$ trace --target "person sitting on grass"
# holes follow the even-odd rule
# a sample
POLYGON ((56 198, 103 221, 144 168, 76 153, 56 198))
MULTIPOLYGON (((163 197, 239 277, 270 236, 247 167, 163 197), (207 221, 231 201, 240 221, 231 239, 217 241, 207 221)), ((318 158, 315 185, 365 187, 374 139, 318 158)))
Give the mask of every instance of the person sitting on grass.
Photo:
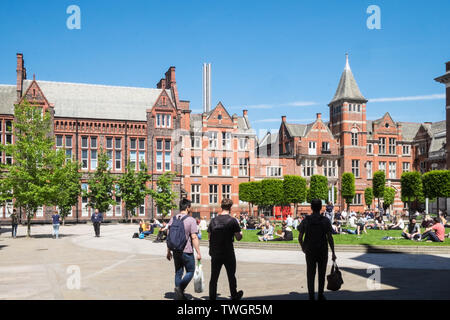
POLYGON ((163 220, 162 226, 159 230, 156 239, 153 241, 156 243, 162 242, 166 240, 167 236, 167 232, 168 228, 167 223, 164 221, 163 220))
POLYGON ((356 225, 357 227, 357 231, 356 229, 357 235, 360 235, 362 231, 367 234, 367 232, 366 228, 368 224, 367 219, 362 215, 360 215, 356 225))
POLYGON ((249 217, 247 225, 247 230, 255 230, 255 222, 253 218, 251 217, 249 217))
POLYGON ((263 228, 264 232, 263 235, 258 237, 259 241, 268 241, 273 239, 274 227, 272 223, 268 220, 267 219, 264 229, 263 228))
POLYGON ((425 214, 425 215, 422 221, 421 226, 422 228, 426 228, 425 229, 430 227, 433 226, 434 222, 433 224, 433 219, 431 218, 429 214, 425 214))
POLYGON ((264 234, 264 230, 266 225, 266 221, 264 217, 261 217, 260 219, 260 223, 255 227, 259 230, 261 230, 256 234, 258 235, 262 235, 264 234))
POLYGON ((375 218, 374 221, 373 225, 372 223, 373 229, 380 230, 384 230, 386 229, 386 225, 383 218, 379 213, 375 218))
POLYGON ((348 220, 348 222, 351 228, 357 228, 357 224, 356 223, 357 219, 356 216, 351 216, 348 220))
POLYGON ((279 237, 268 241, 292 241, 293 239, 293 234, 292 230, 288 224, 287 226, 287 222, 283 222, 282 224, 282 228, 281 233, 277 233, 277 234, 279 237))
POLYGON ((445 217, 445 214, 441 212, 439 215, 440 223, 445 227, 447 223, 447 221, 445 217))
POLYGON ((414 217, 411 219, 408 226, 404 228, 404 229, 401 235, 403 238, 411 240, 420 240, 421 236, 420 231, 420 225, 419 225, 414 217))
POLYGON ((391 230, 402 230, 406 227, 405 226, 404 220, 403 220, 401 215, 400 214, 396 214, 394 220, 395 218, 395 223, 392 224, 388 226, 388 229, 391 230))
POLYGON ((151 222, 148 222, 144 223, 142 227, 143 231, 141 232, 145 235, 143 236, 149 236, 147 235, 153 234, 154 231, 153 224, 149 223, 151 222))
POLYGON ((439 218, 435 217, 433 220, 434 225, 428 228, 427 228, 422 236, 422 240, 425 241, 425 240, 435 242, 443 242, 445 238, 445 230, 444 226, 440 223, 439 218))
POLYGON ((344 233, 341 227, 339 222, 337 221, 339 220, 335 220, 332 225, 332 234, 340 234, 344 233))

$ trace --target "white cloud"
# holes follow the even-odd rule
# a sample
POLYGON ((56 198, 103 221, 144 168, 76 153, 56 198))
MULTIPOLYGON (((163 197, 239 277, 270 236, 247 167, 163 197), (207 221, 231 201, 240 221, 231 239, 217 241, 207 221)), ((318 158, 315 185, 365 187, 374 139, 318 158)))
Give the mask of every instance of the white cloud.
POLYGON ((317 102, 309 101, 294 101, 296 102, 285 103, 287 104, 282 104, 282 106, 303 107, 306 106, 311 106, 319 104, 317 102))
POLYGON ((445 94, 430 94, 432 95, 415 96, 399 97, 381 98, 369 99, 369 102, 373 103, 374 102, 387 102, 408 101, 413 101, 428 100, 445 99, 445 94))
POLYGON ((253 120, 250 122, 257 123, 268 123, 277 122, 281 122, 281 117, 277 118, 271 118, 267 119, 253 120))

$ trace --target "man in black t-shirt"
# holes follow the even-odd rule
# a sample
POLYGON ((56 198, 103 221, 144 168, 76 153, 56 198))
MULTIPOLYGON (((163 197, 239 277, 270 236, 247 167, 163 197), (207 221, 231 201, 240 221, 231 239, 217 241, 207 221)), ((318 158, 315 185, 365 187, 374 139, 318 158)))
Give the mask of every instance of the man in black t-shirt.
POLYGON ((313 199, 311 202, 312 215, 306 217, 302 222, 298 228, 299 232, 299 242, 306 257, 307 271, 307 279, 309 298, 311 300, 315 300, 314 293, 314 283, 316 271, 318 267, 318 283, 319 281, 318 296, 318 300, 325 300, 324 293, 323 295, 324 289, 326 270, 328 258, 328 243, 332 251, 332 261, 336 260, 334 249, 334 243, 332 235, 332 227, 329 219, 323 216, 320 212, 322 205, 322 201, 318 199, 313 199))
POLYGON ((225 265, 227 273, 232 300, 240 300, 243 295, 243 291, 237 291, 237 283, 235 275, 236 269, 236 261, 233 244, 235 237, 238 242, 242 239, 242 233, 237 219, 230 216, 230 211, 233 204, 232 199, 223 199, 221 204, 222 212, 216 217, 212 219, 208 227, 209 241, 209 253, 211 257, 211 277, 209 285, 209 294, 210 300, 216 300, 217 292, 217 283, 222 265, 225 265))

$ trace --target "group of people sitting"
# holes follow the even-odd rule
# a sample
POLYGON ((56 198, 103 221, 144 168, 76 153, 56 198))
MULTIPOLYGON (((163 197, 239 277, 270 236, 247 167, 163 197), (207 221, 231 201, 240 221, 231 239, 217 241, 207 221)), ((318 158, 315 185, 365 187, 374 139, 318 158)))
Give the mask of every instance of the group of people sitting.
POLYGON ((275 234, 275 224, 269 220, 267 220, 263 217, 261 217, 258 224, 256 225, 256 229, 259 230, 257 233, 259 241, 293 241, 293 225, 292 221, 289 221, 289 218, 282 222, 281 226, 281 230, 278 230, 275 234), (273 236, 276 235, 276 237, 273 236))
POLYGON ((149 221, 145 222, 145 221, 141 219, 139 225, 139 235, 143 234, 142 235, 141 238, 142 238, 154 233, 154 229, 156 228, 160 228, 158 232, 157 236, 154 242, 162 242, 166 240, 167 236, 167 231, 168 227, 166 222, 164 220, 162 223, 156 219, 152 219, 149 221))

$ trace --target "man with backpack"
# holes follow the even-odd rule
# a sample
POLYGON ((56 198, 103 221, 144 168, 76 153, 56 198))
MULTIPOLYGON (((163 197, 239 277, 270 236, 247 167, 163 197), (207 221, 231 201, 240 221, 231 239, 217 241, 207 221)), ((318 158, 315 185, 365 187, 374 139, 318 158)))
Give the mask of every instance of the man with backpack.
POLYGON ((217 283, 222 265, 225 265, 228 278, 229 286, 232 300, 240 300, 243 295, 243 291, 237 291, 237 283, 235 275, 236 269, 236 261, 233 243, 235 237, 239 242, 242 238, 242 233, 238 221, 229 215, 233 204, 232 199, 224 198, 221 203, 222 212, 216 217, 212 219, 208 228, 209 240, 209 253, 211 257, 211 277, 209 285, 209 296, 210 300, 216 300, 217 292, 217 283))
POLYGON ((182 198, 179 205, 180 210, 179 214, 171 218, 168 225, 167 244, 167 258, 170 262, 173 256, 175 268, 175 298, 178 300, 186 300, 184 293, 185 289, 194 276, 195 268, 195 260, 193 251, 193 247, 197 253, 197 260, 201 260, 201 255, 199 247, 199 241, 197 236, 198 232, 197 224, 195 219, 189 215, 191 205, 191 201, 185 198, 182 198), (186 269, 186 273, 183 278, 184 269, 186 269))
POLYGON ((326 300, 323 293, 324 289, 326 270, 328 258, 328 243, 332 251, 332 261, 336 260, 334 249, 334 243, 332 235, 332 227, 329 219, 321 214, 322 205, 322 201, 318 199, 313 199, 311 202, 312 215, 306 217, 302 222, 298 228, 299 232, 299 242, 306 257, 307 271, 307 281, 309 297, 310 300, 315 300, 314 287, 316 268, 318 268, 318 280, 319 284, 318 295, 318 300, 326 300))

